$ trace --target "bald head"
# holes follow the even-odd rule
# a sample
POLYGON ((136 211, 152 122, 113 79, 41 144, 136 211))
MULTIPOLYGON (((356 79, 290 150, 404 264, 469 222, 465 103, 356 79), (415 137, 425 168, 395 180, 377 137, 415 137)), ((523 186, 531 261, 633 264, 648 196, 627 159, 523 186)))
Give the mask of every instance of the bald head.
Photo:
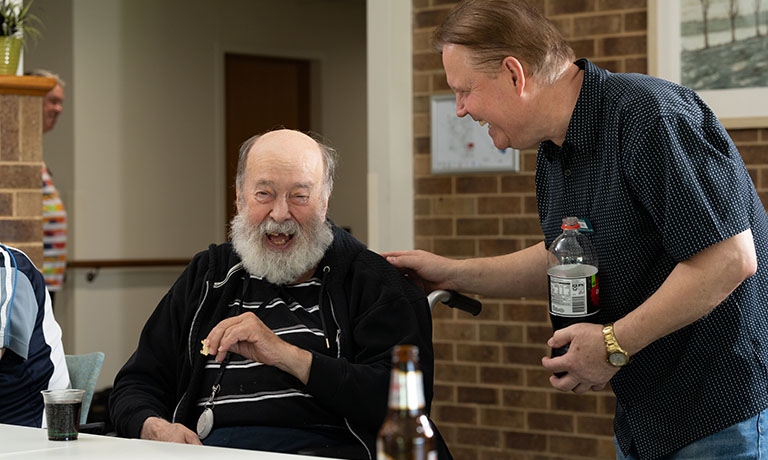
POLYGON ((313 162, 318 161, 322 162, 322 155, 318 143, 313 139, 307 135, 298 131, 285 129, 268 132, 255 139, 248 153, 249 157, 260 156, 271 156, 288 160, 292 158, 300 157, 302 161, 306 161, 313 162))
POLYGON ((308 135, 296 130, 281 129, 253 136, 244 142, 240 148, 237 172, 236 186, 239 191, 243 189, 248 161, 253 152, 261 156, 266 155, 285 158, 301 152, 304 158, 311 161, 314 153, 321 157, 322 179, 325 190, 326 197, 330 196, 333 186, 333 181, 337 159, 337 155, 335 150, 321 141, 312 133, 308 135))

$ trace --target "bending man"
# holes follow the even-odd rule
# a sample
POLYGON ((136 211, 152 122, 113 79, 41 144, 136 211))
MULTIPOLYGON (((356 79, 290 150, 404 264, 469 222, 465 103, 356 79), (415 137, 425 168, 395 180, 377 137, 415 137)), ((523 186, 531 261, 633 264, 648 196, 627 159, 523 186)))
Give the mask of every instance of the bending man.
POLYGON ((579 393, 603 388, 609 381, 616 395, 615 434, 619 459, 740 458, 768 445, 768 433, 757 425, 768 416, 768 302, 768 218, 738 151, 715 115, 692 90, 645 75, 611 73, 584 59, 575 61, 572 49, 545 17, 522 0, 465 0, 435 30, 434 41, 441 54, 448 84, 456 92, 457 114, 486 122, 496 148, 539 146, 536 171, 536 198, 544 242, 504 256, 453 261, 420 251, 390 254, 388 261, 413 272, 431 288, 455 289, 494 297, 547 296, 546 249, 559 234, 563 216, 587 217, 595 231, 589 235, 598 253, 600 272, 600 324, 578 324, 556 331, 547 344, 552 347, 571 346, 563 357, 541 359, 544 367, 565 376, 549 378, 555 389, 579 393))

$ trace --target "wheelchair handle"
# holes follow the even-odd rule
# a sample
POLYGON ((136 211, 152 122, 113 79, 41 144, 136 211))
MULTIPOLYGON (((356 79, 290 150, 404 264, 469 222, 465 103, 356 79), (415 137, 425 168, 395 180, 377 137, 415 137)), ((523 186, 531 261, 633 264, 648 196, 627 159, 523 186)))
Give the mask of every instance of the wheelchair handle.
POLYGON ((476 317, 481 312, 482 308, 482 304, 479 300, 465 296, 455 291, 445 290, 437 290, 429 293, 428 298, 430 310, 432 310, 438 301, 443 303, 449 307, 458 309, 469 313, 476 317))

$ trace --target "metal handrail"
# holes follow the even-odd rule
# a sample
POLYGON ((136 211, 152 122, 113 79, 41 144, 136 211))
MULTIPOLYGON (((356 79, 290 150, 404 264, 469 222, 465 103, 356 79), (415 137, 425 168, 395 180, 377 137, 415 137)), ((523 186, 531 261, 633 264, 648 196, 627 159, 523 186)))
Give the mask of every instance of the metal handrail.
POLYGON ((160 267, 185 266, 189 263, 189 259, 95 259, 91 260, 71 260, 67 262, 67 268, 79 269, 83 268, 90 269, 86 275, 86 279, 89 283, 94 281, 98 274, 101 268, 127 268, 160 267))

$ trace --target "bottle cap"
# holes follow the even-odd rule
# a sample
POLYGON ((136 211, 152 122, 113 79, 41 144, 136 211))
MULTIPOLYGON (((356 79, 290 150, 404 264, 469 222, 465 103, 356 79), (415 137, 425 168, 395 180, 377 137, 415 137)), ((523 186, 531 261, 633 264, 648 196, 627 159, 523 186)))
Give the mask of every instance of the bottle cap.
POLYGON ((564 217, 562 220, 561 228, 564 229, 579 229, 580 227, 579 221, 577 217, 564 217))

